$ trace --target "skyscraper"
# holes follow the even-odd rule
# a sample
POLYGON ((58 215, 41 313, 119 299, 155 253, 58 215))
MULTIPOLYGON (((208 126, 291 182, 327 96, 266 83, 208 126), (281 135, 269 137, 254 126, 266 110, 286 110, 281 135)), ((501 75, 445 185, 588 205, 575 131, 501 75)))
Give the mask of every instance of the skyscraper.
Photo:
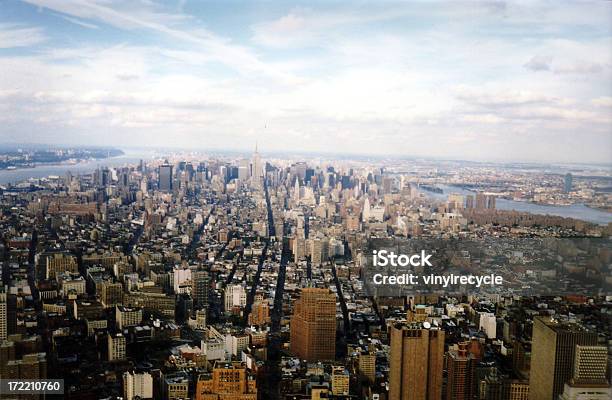
POLYGON ((294 189, 293 194, 294 197, 296 202, 299 202, 300 198, 300 190, 299 177, 296 177, 294 189))
POLYGON ((397 324, 391 327, 390 371, 389 376, 389 398, 395 400, 437 400, 441 399, 444 346, 444 331, 432 328, 428 329, 430 324, 426 323, 397 324))
POLYGON ((472 399, 476 392, 477 387, 476 368, 482 356, 484 350, 482 345, 475 338, 472 341, 459 343, 447 352, 447 375, 446 400, 468 400, 472 399))
POLYGON ((492 195, 488 195, 490 196, 487 196, 487 208, 491 209, 495 209, 496 207, 496 197, 492 195))
POLYGON ((607 378, 606 374, 608 359, 608 354, 606 346, 586 346, 576 345, 572 381, 580 383, 594 383, 592 382, 607 383, 607 378))
POLYGON ((7 319, 8 321, 7 314, 7 292, 6 287, 0 287, 0 342, 7 339, 8 332, 7 319))
POLYGON ((474 208, 474 196, 472 195, 467 195, 466 198, 466 204, 465 208, 470 209, 474 208))
POLYGON ((571 173, 567 173, 564 178, 564 192, 567 193, 571 192, 572 189, 572 185, 573 177, 571 173))
POLYGON ((481 192, 478 192, 475 197, 476 203, 476 209, 483 209, 487 208, 487 199, 485 194, 481 192))
POLYGON ((194 302, 194 306, 197 308, 207 307, 208 303, 208 293, 209 279, 208 272, 206 271, 197 270, 192 272, 192 283, 191 294, 194 302))
POLYGON ((252 159, 251 168, 252 166, 251 173, 252 181, 254 185, 259 185, 263 174, 263 166, 261 158, 258 152, 257 145, 256 143, 254 155, 253 153, 252 159))
POLYGON ((597 400, 607 400, 611 398, 612 392, 607 378, 608 356, 607 346, 585 346, 577 345, 575 352, 573 374, 569 382, 565 383, 563 393, 560 398, 562 400, 578 400, 582 399, 597 400))
POLYGON ((464 400, 471 399, 468 395, 470 386, 468 378, 471 360, 467 351, 466 343, 458 343, 458 349, 448 351, 447 358, 447 365, 448 379, 446 389, 446 400, 464 400))
POLYGON ((454 193, 451 193, 448 197, 448 203, 450 207, 452 210, 463 209, 464 207, 465 200, 463 195, 454 193))
POLYGON ((291 350, 299 357, 308 361, 331 360, 335 358, 336 316, 336 297, 329 289, 319 288, 304 288, 299 299, 295 302, 294 313, 291 320, 291 350))
POLYGON ((572 376, 574 357, 577 345, 597 345, 597 333, 589 331, 577 324, 559 322, 549 317, 534 317, 532 344, 532 355, 530 379, 530 400, 546 400, 557 399, 562 392, 564 385, 572 376))
POLYGON ((158 187, 160 191, 170 192, 173 188, 173 167, 166 161, 164 164, 160 165, 159 170, 158 183, 158 187))
POLYGON ((362 214, 362 221, 364 222, 368 222, 370 217, 371 211, 371 209, 369 199, 367 196, 364 201, 364 204, 362 214))

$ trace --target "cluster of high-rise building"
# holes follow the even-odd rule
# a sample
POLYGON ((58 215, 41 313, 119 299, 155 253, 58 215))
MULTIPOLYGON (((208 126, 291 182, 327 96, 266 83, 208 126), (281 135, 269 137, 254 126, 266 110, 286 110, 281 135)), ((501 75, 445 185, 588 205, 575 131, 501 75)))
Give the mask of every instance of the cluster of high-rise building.
MULTIPOLYGON (((609 250, 610 226, 496 210, 496 198, 507 196, 495 185, 475 187, 471 195, 455 193, 443 198, 430 195, 443 178, 454 184, 454 175, 421 170, 419 165, 388 167, 361 160, 264 160, 257 151, 250 157, 178 155, 80 174, 45 178, 0 189, 1 270, 0 303, 0 377, 23 379, 64 378, 67 399, 298 399, 597 400, 610 398, 610 274, 612 255, 609 250), (374 239, 400 239, 405 241, 449 239, 479 243, 448 257, 445 273, 501 274, 508 285, 481 292, 405 293, 399 296, 370 295, 363 282, 368 246, 374 239), (573 293, 555 293, 558 283, 576 288, 573 293)), ((498 180, 504 175, 487 169, 498 180)))

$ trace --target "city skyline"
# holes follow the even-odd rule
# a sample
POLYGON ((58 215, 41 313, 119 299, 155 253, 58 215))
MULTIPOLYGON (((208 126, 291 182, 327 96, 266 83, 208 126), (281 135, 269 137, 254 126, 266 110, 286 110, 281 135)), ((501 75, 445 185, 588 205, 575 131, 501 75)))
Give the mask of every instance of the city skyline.
MULTIPOLYGON (((50 175, 0 187, 0 375, 13 380, 64 379, 61 389, 65 399, 185 399, 206 400, 307 399, 488 400, 588 399, 608 400, 611 391, 609 382, 610 236, 610 175, 569 176, 536 170, 450 163, 438 169, 417 161, 378 162, 269 159, 255 151, 248 159, 184 154, 50 175), (401 270, 383 267, 378 273, 398 289, 388 292, 371 276, 370 251, 390 249, 402 255, 421 254, 423 262, 413 268, 418 283, 400 282, 401 270), (576 216, 551 214, 558 204, 604 214, 603 223, 576 216), (549 210, 545 214, 512 208, 533 203, 549 210), (427 277, 449 277, 449 281, 431 286, 419 284, 427 277)), ((8 174, 12 167, 43 159, 91 160, 96 150, 55 149, 0 153, 8 174)))
POLYGON ((469 160, 608 163, 612 159, 611 110, 612 59, 609 54, 612 20, 610 3, 435 3, 356 3, 243 3, 241 13, 215 2, 144 2, 31 0, 5 2, 0 20, 0 59, 4 71, 0 78, 1 142, 39 143, 44 142, 96 145, 178 147, 251 151, 256 140, 270 152, 292 151, 380 155, 469 160))

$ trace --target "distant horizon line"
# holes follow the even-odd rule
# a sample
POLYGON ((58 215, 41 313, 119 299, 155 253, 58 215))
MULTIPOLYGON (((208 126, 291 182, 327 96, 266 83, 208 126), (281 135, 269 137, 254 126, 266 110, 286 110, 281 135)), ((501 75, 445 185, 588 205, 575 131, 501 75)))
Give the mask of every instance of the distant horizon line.
MULTIPOLYGON (((553 161, 515 160, 471 159, 437 156, 432 155, 428 156, 417 156, 409 154, 404 155, 398 154, 385 154, 350 152, 334 151, 324 151, 304 150, 300 151, 290 150, 274 150, 260 151, 261 145, 258 150, 260 154, 266 154, 277 155, 281 154, 292 155, 325 156, 342 156, 343 158, 354 157, 378 159, 439 161, 442 162, 458 162, 480 164, 494 164, 499 165, 503 164, 524 165, 547 166, 557 165, 568 166, 572 165, 593 166, 612 168, 612 161, 607 162, 553 161)), ((132 145, 122 146, 93 144, 89 145, 85 144, 64 144, 1 142, 0 149, 4 147, 41 147, 58 148, 91 149, 99 148, 104 149, 134 150, 161 151, 205 152, 214 153, 251 154, 255 151, 243 149, 214 148, 174 146, 170 145, 162 146, 132 145)))

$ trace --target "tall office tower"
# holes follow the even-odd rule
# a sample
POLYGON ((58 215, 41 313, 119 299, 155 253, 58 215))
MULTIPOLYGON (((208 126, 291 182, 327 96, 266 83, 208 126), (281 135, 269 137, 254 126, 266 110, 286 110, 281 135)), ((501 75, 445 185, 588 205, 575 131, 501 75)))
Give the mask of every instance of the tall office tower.
POLYGON ((522 340, 515 340, 513 347, 512 358, 513 356, 512 364, 512 368, 514 373, 520 377, 524 378, 528 377, 529 373, 531 357, 531 342, 525 342, 522 340))
MULTIPOLYGON (((306 168, 305 172, 305 176, 304 180, 306 183, 310 183, 312 179, 315 175, 315 170, 311 168, 306 168)), ((313 181, 313 183, 313 188, 315 185, 313 181)))
POLYGON ((184 324, 190 320, 193 313, 193 300, 191 296, 187 293, 182 293, 177 296, 177 300, 176 319, 177 323, 184 324))
MULTIPOLYGON (((464 342, 457 344, 456 348, 449 349, 447 353, 447 373, 446 400, 471 400, 475 394, 476 388, 476 368, 482 356, 483 348, 476 339, 470 342, 464 342)), ((498 389, 501 391, 501 383, 498 389)))
POLYGON ((148 180, 146 176, 144 177, 143 177, 140 183, 140 189, 145 195, 148 191, 148 180))
POLYGON ((412 193, 411 186, 409 182, 405 181, 401 183, 401 193, 402 195, 407 197, 411 197, 412 193))
POLYGON ((389 398, 395 400, 437 400, 441 399, 444 346, 444 331, 437 329, 428 329, 429 323, 412 323, 408 324, 397 324, 391 327, 390 373, 389 382, 389 398))
POLYGON ((327 288, 303 288, 299 299, 294 303, 294 313, 291 319, 290 345, 293 352, 299 357, 308 361, 331 360, 335 359, 336 313, 336 296, 327 288))
POLYGON ((308 170, 308 166, 306 162, 296 162, 292 167, 292 171, 295 171, 295 174, 300 177, 301 181, 304 182, 306 181, 306 171, 308 170))
POLYGON ((94 181, 95 185, 100 186, 105 186, 103 187, 109 186, 112 182, 112 176, 111 172, 108 168, 104 168, 102 169, 97 169, 94 174, 94 181))
POLYGON ((166 192, 171 192, 173 188, 173 167, 167 161, 159 167, 158 180, 158 190, 166 192))
POLYGON ((467 397, 470 386, 468 379, 470 360, 465 343, 460 343, 457 350, 449 350, 447 356, 447 363, 448 379, 446 389, 446 400, 464 400, 471 399, 471 397, 467 397))
POLYGON ((246 181, 251 177, 250 172, 251 174, 250 167, 250 163, 248 159, 245 159, 240 161, 238 169, 238 179, 242 181, 246 181))
POLYGON ((571 192, 572 190, 573 177, 571 173, 567 173, 564 178, 564 192, 567 193, 571 192))
POLYGON ((108 357, 108 361, 122 360, 126 358, 126 338, 120 333, 115 334, 107 334, 108 357))
POLYGON ((299 182, 299 177, 296 177, 293 193, 294 200, 297 202, 299 202, 300 198, 300 194, 301 190, 299 182))
POLYGON ((370 218, 371 213, 371 209, 369 199, 367 196, 364 201, 364 204, 362 214, 362 222, 368 222, 370 218))
POLYGON ((238 362, 216 362, 213 368, 212 374, 201 374, 197 379, 195 400, 257 400, 257 387, 255 378, 247 372, 246 364, 238 362))
POLYGON ((130 173, 128 168, 123 168, 117 172, 118 182, 119 186, 123 188, 125 188, 129 187, 130 179, 129 180, 130 174, 129 176, 130 173))
POLYGON ((462 209, 464 208, 464 196, 460 194, 453 193, 448 196, 448 202, 451 207, 453 210, 462 209))
POLYGON ((306 242, 304 238, 300 237, 296 237, 293 241, 293 249, 294 261, 296 262, 304 258, 305 256, 306 250, 305 245, 306 247, 306 242))
POLYGON ((388 194, 392 192, 393 179, 389 177, 384 177, 382 183, 383 188, 383 192, 384 194, 388 194))
POLYGON ((575 350, 573 374, 569 382, 565 382, 563 394, 560 397, 561 400, 579 400, 583 399, 596 400, 606 400, 612 398, 612 391, 607 378, 608 356, 607 347, 603 346, 585 346, 577 345, 575 350))
POLYGON ((251 166, 252 167, 251 174, 252 180, 255 185, 259 185, 263 176, 263 166, 261 158, 258 152, 257 145, 255 147, 255 151, 252 157, 252 161, 251 166))
POLYGON ((7 323, 8 319, 7 314, 7 294, 8 290, 6 285, 5 287, 0 287, 0 344, 4 340, 6 340, 8 335, 8 328, 7 323))
POLYGON ((466 197, 466 206, 464 206, 468 209, 470 209, 474 208, 474 197, 473 195, 469 195, 467 196, 466 197))
POLYGON ((608 360, 607 349, 605 346, 585 346, 577 345, 575 351, 573 375, 572 380, 576 382, 580 382, 585 383, 594 382, 607 383, 607 377, 606 373, 608 360))
POLYGON ((310 252, 313 265, 317 266, 323 263, 326 259, 323 254, 324 242, 321 238, 316 238, 311 241, 311 250, 310 252))
POLYGON ((223 165, 222 165, 220 166, 219 167, 219 176, 224 183, 226 183, 228 182, 229 174, 227 166, 223 165))
POLYGON ((200 270, 192 271, 192 277, 191 275, 192 282, 191 295, 193 299, 195 309, 200 309, 208 306, 208 290, 210 282, 208 272, 200 270))
POLYGON ((492 195, 488 195, 490 196, 487 196, 487 208, 491 209, 495 209, 496 207, 496 197, 492 195))
POLYGON ((483 209, 487 208, 487 199, 485 194, 481 192, 478 192, 475 197, 476 201, 476 209, 483 209))
POLYGON ((232 181, 230 180, 238 179, 238 167, 234 166, 229 166, 228 169, 228 180, 232 181))
POLYGON ((557 399, 562 392, 564 385, 572 376, 574 357, 577 345, 597 345, 597 333, 589 331, 577 324, 560 322, 549 317, 534 317, 532 341, 532 353, 530 379, 529 383, 530 389, 530 400, 546 400, 557 399))
POLYGON ((151 374, 147 372, 138 373, 126 372, 123 375, 123 391, 125 400, 142 399, 153 399, 153 378, 151 374))

